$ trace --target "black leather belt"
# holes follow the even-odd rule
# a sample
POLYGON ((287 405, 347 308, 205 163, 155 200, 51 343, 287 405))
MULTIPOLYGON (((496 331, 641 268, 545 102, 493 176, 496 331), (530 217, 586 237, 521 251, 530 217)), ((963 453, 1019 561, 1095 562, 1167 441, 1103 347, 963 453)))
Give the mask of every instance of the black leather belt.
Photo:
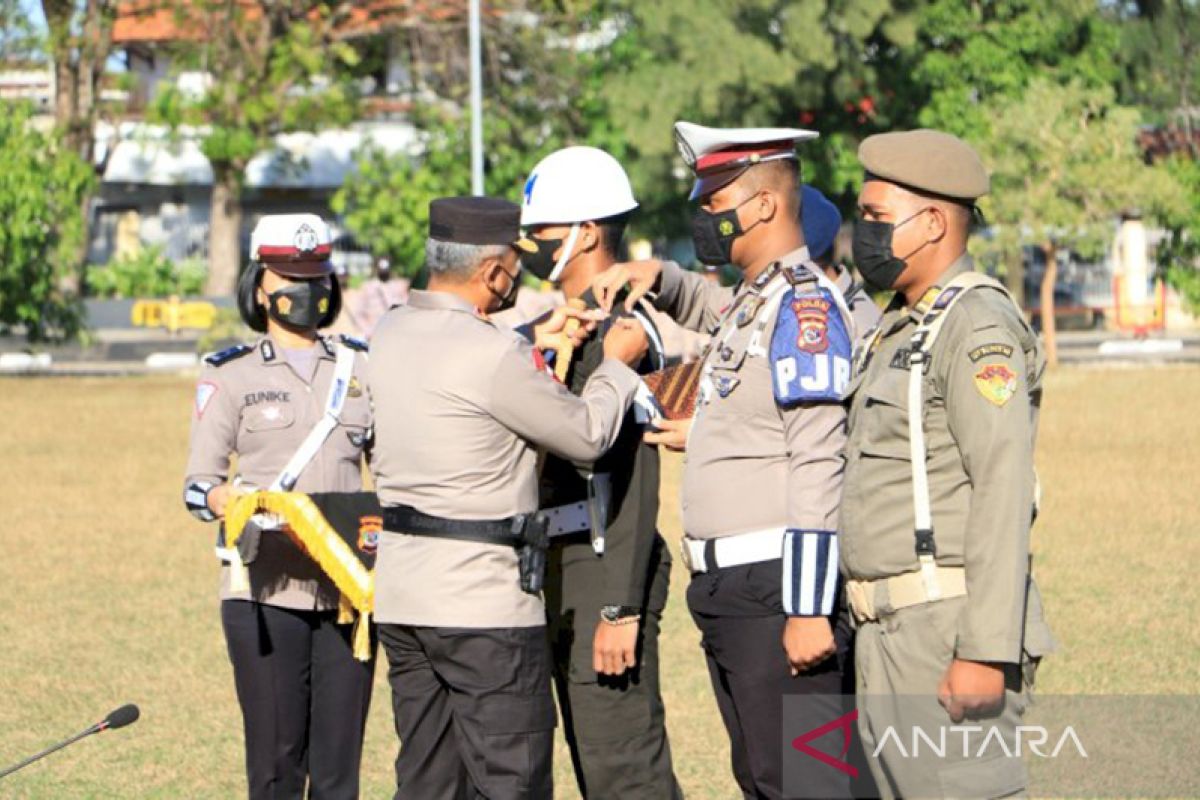
POLYGON ((489 544, 519 547, 525 543, 524 530, 531 515, 523 514, 500 520, 454 520, 426 514, 410 506, 401 505, 383 507, 384 526, 386 530, 413 535, 449 538, 489 544))

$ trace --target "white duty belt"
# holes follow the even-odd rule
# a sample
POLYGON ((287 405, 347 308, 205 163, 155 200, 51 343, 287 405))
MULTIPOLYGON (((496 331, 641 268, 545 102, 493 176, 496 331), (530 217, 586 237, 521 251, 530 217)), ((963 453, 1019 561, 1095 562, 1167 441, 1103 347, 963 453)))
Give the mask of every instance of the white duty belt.
POLYGON ((768 561, 782 558, 785 528, 777 527, 712 539, 696 539, 685 535, 682 540, 682 560, 692 574, 708 572, 718 569, 768 561))
POLYGON ((996 280, 977 272, 964 272, 954 277, 939 291, 910 340, 908 398, 908 420, 913 491, 915 547, 926 595, 929 601, 939 600, 943 597, 936 560, 936 553, 926 459, 927 454, 923 424, 923 377, 928 368, 933 345, 942 328, 950 308, 970 290, 983 287, 998 290, 1010 300, 1023 319, 1023 313, 1005 287, 996 280))
MULTIPOLYGON (((355 351, 340 342, 336 350, 335 368, 325 403, 325 411, 271 485, 267 491, 291 491, 302 472, 315 456, 327 438, 337 426, 348 392, 353 370, 355 351)), ((235 547, 216 547, 216 554, 219 559, 229 562, 233 572, 231 576, 231 589, 237 591, 244 588, 245 568, 235 547)), ((251 518, 272 528, 274 517, 270 517, 270 521, 251 518)))

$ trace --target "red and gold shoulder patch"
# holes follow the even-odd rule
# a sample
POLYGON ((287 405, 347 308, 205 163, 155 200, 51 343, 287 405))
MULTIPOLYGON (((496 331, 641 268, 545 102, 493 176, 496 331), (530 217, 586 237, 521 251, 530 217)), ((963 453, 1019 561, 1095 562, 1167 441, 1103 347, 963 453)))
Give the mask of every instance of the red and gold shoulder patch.
POLYGON ((828 347, 828 316, 832 304, 821 296, 801 296, 793 300, 791 306, 798 322, 798 331, 797 346, 800 350, 811 353, 823 353, 828 347))
POLYGON ((974 376, 974 382, 977 389, 984 398, 998 407, 1005 405, 1017 391, 1018 382, 1016 373, 1007 366, 1002 364, 991 364, 983 367, 974 376))

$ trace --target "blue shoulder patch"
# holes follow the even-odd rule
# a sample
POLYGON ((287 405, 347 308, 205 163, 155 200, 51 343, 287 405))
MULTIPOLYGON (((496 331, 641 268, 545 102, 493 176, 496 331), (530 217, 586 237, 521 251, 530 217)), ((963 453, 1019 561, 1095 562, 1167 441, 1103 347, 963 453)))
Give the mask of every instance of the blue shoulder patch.
POLYGON ((770 356, 775 399, 780 406, 788 406, 808 402, 836 402, 842 399, 850 380, 852 344, 846 324, 829 290, 811 285, 807 287, 797 286, 789 289, 782 299, 771 341, 770 356))
POLYGON ((339 338, 342 343, 351 349, 362 352, 368 352, 369 347, 367 342, 363 340, 343 333, 339 338))
POLYGON ((254 348, 245 344, 238 344, 210 355, 204 359, 205 363, 218 367, 224 364, 241 357, 251 352, 254 348))

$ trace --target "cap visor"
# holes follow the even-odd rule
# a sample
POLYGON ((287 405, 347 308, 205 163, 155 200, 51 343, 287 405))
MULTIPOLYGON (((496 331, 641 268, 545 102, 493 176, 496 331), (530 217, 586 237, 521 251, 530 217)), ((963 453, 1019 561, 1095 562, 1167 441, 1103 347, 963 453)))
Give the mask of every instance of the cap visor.
POLYGON ((335 268, 331 261, 325 260, 323 261, 297 261, 275 262, 264 262, 264 266, 279 275, 287 278, 298 279, 309 279, 327 276, 335 274, 335 268))
POLYGON ((733 182, 747 169, 749 165, 740 165, 732 169, 721 170, 702 176, 697 176, 688 200, 695 200, 711 194, 733 182))

